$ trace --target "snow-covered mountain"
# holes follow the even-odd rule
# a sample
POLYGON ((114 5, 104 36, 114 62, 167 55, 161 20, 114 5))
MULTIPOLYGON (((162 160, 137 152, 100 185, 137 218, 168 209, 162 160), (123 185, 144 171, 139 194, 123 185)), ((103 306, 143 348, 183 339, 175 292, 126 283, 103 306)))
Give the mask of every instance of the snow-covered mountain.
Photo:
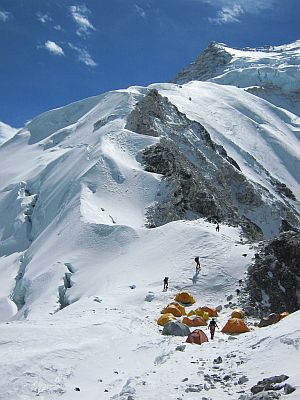
POLYGON ((0 145, 11 138, 17 131, 18 129, 12 127, 0 121, 0 145))
POLYGON ((238 301, 237 294, 255 254, 257 240, 274 237, 287 227, 299 228, 300 172, 300 117, 244 90, 239 80, 233 85, 217 79, 218 60, 212 57, 211 70, 205 77, 206 82, 166 83, 115 91, 83 100, 38 116, 0 146, 0 282, 1 360, 0 399, 28 399, 37 396, 43 399, 152 399, 158 396, 165 399, 239 399, 246 400, 251 386, 264 377, 286 374, 296 391, 288 397, 297 400, 300 379, 295 368, 300 337, 299 310, 276 325, 259 329, 254 327, 252 317, 248 321, 254 331, 234 339, 218 332, 216 340, 198 347, 192 346, 176 350, 183 338, 162 336, 156 322, 162 308, 171 301, 179 290, 190 290, 196 298, 198 306, 223 306, 218 322, 221 327, 238 301), (202 265, 200 275, 194 274, 194 258, 198 254, 202 265), (162 292, 162 279, 169 276, 170 286, 168 292, 162 292), (212 362, 219 354, 223 360, 221 365, 212 362), (215 221, 220 222, 220 233, 215 228, 215 221))
POLYGON ((222 44, 213 42, 208 47, 196 60, 183 70, 175 77, 174 82, 179 83, 186 83, 193 80, 208 81, 217 83, 223 85, 231 85, 240 87, 255 95, 267 100, 277 106, 290 111, 300 117, 300 40, 297 41, 287 45, 266 47, 254 49, 249 48, 243 49, 234 49, 222 44))

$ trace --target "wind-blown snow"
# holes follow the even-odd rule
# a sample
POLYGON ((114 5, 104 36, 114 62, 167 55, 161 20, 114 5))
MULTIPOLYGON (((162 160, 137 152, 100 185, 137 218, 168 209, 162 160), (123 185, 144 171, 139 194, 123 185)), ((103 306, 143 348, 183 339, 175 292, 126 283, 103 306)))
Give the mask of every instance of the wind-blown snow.
MULTIPOLYGON (((38 116, 12 138, 0 146, 0 207, 1 213, 0 236, 0 345, 1 354, 0 398, 7 400, 24 400, 37 396, 42 399, 143 399, 164 398, 209 398, 216 399, 238 398, 240 390, 246 391, 261 378, 282 373, 289 375, 289 382, 298 388, 289 398, 296 399, 300 388, 296 365, 300 339, 298 311, 273 327, 261 329, 255 328, 251 333, 232 339, 218 332, 215 340, 200 347, 188 345, 184 352, 175 350, 183 338, 162 337, 156 322, 161 310, 182 289, 191 291, 197 299, 197 306, 223 306, 219 321, 220 328, 230 314, 227 297, 233 295, 232 303, 236 302, 235 292, 254 256, 255 249, 245 241, 239 228, 220 225, 220 232, 216 232, 215 226, 201 219, 193 221, 176 221, 154 229, 145 229, 145 212, 155 201, 158 188, 162 188, 160 175, 145 171, 140 161, 143 149, 158 142, 159 138, 135 133, 125 128, 128 114, 149 89, 133 87, 84 100, 38 116), (204 374, 231 375, 226 387, 217 382, 204 385, 204 374), (202 267, 200 274, 195 274, 194 258, 200 256, 202 267), (170 281, 169 291, 162 292, 162 281, 166 275, 170 281), (214 368, 213 361, 220 354, 224 361, 218 368, 214 368), (234 384, 245 374, 249 380, 242 384, 234 384)), ((299 200, 299 118, 238 88, 221 86, 211 82, 192 82, 184 85, 162 84, 153 85, 189 118, 201 122, 215 141, 223 145, 230 156, 236 160, 247 177, 265 187, 277 197, 269 180, 270 173, 291 188, 299 200)), ((268 216, 261 215, 267 225, 268 216)))
POLYGON ((18 129, 12 127, 0 121, 0 145, 10 139, 18 130, 18 129))

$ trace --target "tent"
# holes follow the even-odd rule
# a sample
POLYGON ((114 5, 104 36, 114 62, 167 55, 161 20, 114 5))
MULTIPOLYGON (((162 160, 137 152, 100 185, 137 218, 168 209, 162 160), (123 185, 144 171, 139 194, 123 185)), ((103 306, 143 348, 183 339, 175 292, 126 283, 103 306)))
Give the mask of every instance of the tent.
POLYGON ((195 330, 189 334, 186 340, 186 342, 194 344, 198 344, 200 345, 205 342, 208 342, 208 339, 206 335, 202 330, 198 329, 195 330))
POLYGON ((258 325, 258 327, 264 327, 277 323, 281 318, 280 314, 274 313, 270 313, 268 317, 263 317, 260 321, 258 325))
POLYGON ((182 313, 178 307, 173 304, 171 304, 169 305, 161 311, 162 314, 166 314, 169 313, 173 314, 176 317, 181 317, 182 315, 182 313))
POLYGON ((196 315, 203 317, 206 321, 209 320, 210 315, 208 314, 210 313, 204 310, 202 310, 204 309, 200 307, 194 310, 196 315))
POLYGON ((210 318, 213 317, 217 317, 218 315, 217 309, 213 307, 209 307, 205 306, 204 307, 200 307, 196 310, 202 310, 200 311, 206 312, 208 313, 210 318))
POLYGON ((181 312, 181 315, 186 315, 186 311, 184 306, 183 306, 177 302, 174 301, 172 302, 167 306, 171 305, 175 305, 181 312))
POLYGON ((224 333, 243 333, 250 332, 250 330, 249 328, 243 320, 239 318, 233 318, 229 319, 221 331, 224 333))
POLYGON ((280 314, 280 320, 284 318, 289 315, 289 312, 286 311, 280 314))
POLYGON ((169 313, 165 314, 162 314, 158 320, 157 319, 157 324, 163 326, 167 323, 171 321, 177 320, 176 319, 176 318, 173 314, 169 313))
POLYGON ((189 318, 190 317, 184 317, 181 322, 191 327, 202 326, 207 326, 207 322, 206 321, 203 317, 197 316, 189 318))
POLYGON ((183 292, 178 293, 175 298, 175 300, 183 304, 187 305, 194 304, 195 302, 195 300, 192 294, 183 291, 183 292))
POLYGON ((183 336, 188 336, 190 333, 190 329, 184 324, 178 321, 174 322, 172 321, 165 324, 162 333, 164 335, 183 336))
POLYGON ((239 309, 234 309, 231 314, 232 319, 233 318, 237 318, 242 319, 245 317, 245 314, 243 310, 239 309))

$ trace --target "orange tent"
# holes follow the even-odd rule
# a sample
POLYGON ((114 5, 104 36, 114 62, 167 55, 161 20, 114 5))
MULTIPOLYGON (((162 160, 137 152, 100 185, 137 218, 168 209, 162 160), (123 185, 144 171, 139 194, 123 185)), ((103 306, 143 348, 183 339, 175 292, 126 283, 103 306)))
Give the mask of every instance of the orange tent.
POLYGON ((250 332, 250 330, 249 328, 243 320, 239 318, 233 318, 229 319, 221 331, 224 333, 243 333, 250 332))
POLYGON ((196 310, 202 310, 200 311, 207 312, 209 315, 209 317, 217 317, 218 315, 218 313, 216 309, 217 308, 211 307, 203 306, 205 307, 200 307, 196 310))
POLYGON ((206 335, 202 330, 198 329, 195 330, 189 334, 186 340, 186 342, 194 344, 198 344, 200 345, 205 342, 208 342, 208 339, 206 335))
POLYGON ((158 320, 157 319, 157 324, 163 326, 167 323, 171 321, 177 320, 176 319, 176 318, 173 314, 169 313, 165 314, 162 314, 158 320))
POLYGON ((202 326, 207 326, 207 323, 204 318, 199 316, 196 316, 192 318, 186 317, 185 316, 182 320, 182 324, 183 323, 191 327, 202 326))
POLYGON ((289 315, 289 311, 288 313, 287 311, 280 314, 280 320, 284 318, 289 315))
POLYGON ((169 313, 173 314, 176 317, 181 317, 182 315, 182 313, 178 307, 173 304, 172 304, 170 305, 169 305, 161 311, 162 314, 166 314, 169 313))
POLYGON ((183 304, 190 305, 195 303, 195 300, 192 294, 183 291, 183 292, 178 293, 175 298, 175 300, 183 304))
POLYGON ((243 310, 239 309, 234 309, 231 314, 232 319, 233 318, 237 318, 242 319, 245 317, 245 314, 243 310))
POLYGON ((173 301, 175 302, 171 302, 168 306, 170 305, 174 305, 181 311, 181 315, 186 315, 186 311, 184 306, 183 306, 177 302, 173 301))

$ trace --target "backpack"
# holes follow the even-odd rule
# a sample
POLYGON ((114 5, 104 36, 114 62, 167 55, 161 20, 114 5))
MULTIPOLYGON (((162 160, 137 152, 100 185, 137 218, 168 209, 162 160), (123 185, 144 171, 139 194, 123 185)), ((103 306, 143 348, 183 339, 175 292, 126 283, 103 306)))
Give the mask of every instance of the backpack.
POLYGON ((195 262, 199 262, 199 257, 197 257, 199 256, 195 257, 195 262))

